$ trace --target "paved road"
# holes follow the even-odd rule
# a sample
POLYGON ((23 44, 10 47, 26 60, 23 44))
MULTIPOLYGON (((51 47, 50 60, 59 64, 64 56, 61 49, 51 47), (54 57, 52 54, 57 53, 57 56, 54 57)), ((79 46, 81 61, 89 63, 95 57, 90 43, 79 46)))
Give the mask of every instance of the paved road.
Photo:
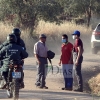
MULTIPOLYGON (((35 59, 30 57, 25 60, 25 85, 26 87, 24 89, 20 90, 20 96, 19 100, 99 100, 99 98, 95 97, 95 99, 93 99, 93 97, 89 94, 85 93, 81 93, 69 91, 62 91, 61 89, 63 86, 63 81, 61 80, 62 76, 62 74, 60 73, 57 75, 53 75, 49 73, 49 76, 47 78, 47 85, 49 88, 48 90, 44 90, 36 88, 34 84, 35 84, 36 73, 35 60, 35 59)), ((89 73, 86 73, 88 68, 89 72, 91 68, 90 69, 91 65, 94 71, 94 66, 99 65, 99 61, 100 57, 95 55, 89 55, 87 54, 83 56, 85 56, 85 57, 83 65, 83 70, 84 70, 83 72, 84 76, 89 73), (93 56, 93 60, 92 58, 93 56)), ((6 90, 0 90, 0 100, 11 100, 13 99, 8 99, 6 94, 6 90)), ((55 66, 56 64, 57 66, 57 64, 59 60, 58 59, 58 55, 53 62, 55 66)), ((90 77, 92 77, 91 74, 90 77)))

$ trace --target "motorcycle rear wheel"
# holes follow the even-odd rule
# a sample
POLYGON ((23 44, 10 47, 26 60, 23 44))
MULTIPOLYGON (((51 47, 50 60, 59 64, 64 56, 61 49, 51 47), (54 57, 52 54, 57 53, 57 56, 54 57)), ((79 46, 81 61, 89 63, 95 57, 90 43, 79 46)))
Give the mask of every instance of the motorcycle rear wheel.
POLYGON ((14 100, 18 100, 19 96, 19 91, 20 87, 19 80, 18 79, 14 79, 13 82, 14 82, 13 93, 13 98, 14 100))

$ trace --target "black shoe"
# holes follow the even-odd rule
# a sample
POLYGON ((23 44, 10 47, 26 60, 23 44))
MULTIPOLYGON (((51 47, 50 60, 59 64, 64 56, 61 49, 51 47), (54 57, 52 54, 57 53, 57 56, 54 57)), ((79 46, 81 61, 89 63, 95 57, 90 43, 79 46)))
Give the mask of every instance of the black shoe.
POLYGON ((72 88, 62 88, 62 90, 67 90, 72 91, 72 88))
POLYGON ((23 81, 21 84, 21 88, 24 88, 25 86, 23 81))
POLYGON ((73 91, 79 92, 83 92, 83 90, 79 88, 78 88, 73 91))
POLYGON ((68 89, 64 87, 63 89, 62 87, 62 90, 66 90, 68 89))
POLYGON ((37 88, 44 89, 48 89, 48 87, 44 86, 40 86, 37 88))

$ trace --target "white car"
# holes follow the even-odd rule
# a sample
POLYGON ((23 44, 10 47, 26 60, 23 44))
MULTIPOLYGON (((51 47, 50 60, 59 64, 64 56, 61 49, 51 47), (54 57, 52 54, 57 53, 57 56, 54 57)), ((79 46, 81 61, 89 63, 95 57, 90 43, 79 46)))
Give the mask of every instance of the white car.
POLYGON ((97 54, 100 49, 100 22, 93 31, 92 33, 91 40, 91 46, 92 52, 93 54, 97 54))

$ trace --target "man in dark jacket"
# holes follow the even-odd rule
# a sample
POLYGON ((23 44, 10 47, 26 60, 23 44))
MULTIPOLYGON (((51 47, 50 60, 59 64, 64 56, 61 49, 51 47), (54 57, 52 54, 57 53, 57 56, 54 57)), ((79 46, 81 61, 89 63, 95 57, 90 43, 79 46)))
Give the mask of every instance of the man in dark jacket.
POLYGON ((20 46, 16 44, 17 39, 15 35, 13 34, 9 34, 9 37, 8 35, 7 40, 9 44, 1 49, 0 52, 0 60, 4 61, 3 62, 3 64, 1 68, 0 69, 1 73, 2 72, 5 79, 6 81, 7 77, 8 73, 7 75, 8 71, 10 62, 10 60, 18 60, 16 59, 20 60, 24 59, 28 57, 28 53, 20 46))

